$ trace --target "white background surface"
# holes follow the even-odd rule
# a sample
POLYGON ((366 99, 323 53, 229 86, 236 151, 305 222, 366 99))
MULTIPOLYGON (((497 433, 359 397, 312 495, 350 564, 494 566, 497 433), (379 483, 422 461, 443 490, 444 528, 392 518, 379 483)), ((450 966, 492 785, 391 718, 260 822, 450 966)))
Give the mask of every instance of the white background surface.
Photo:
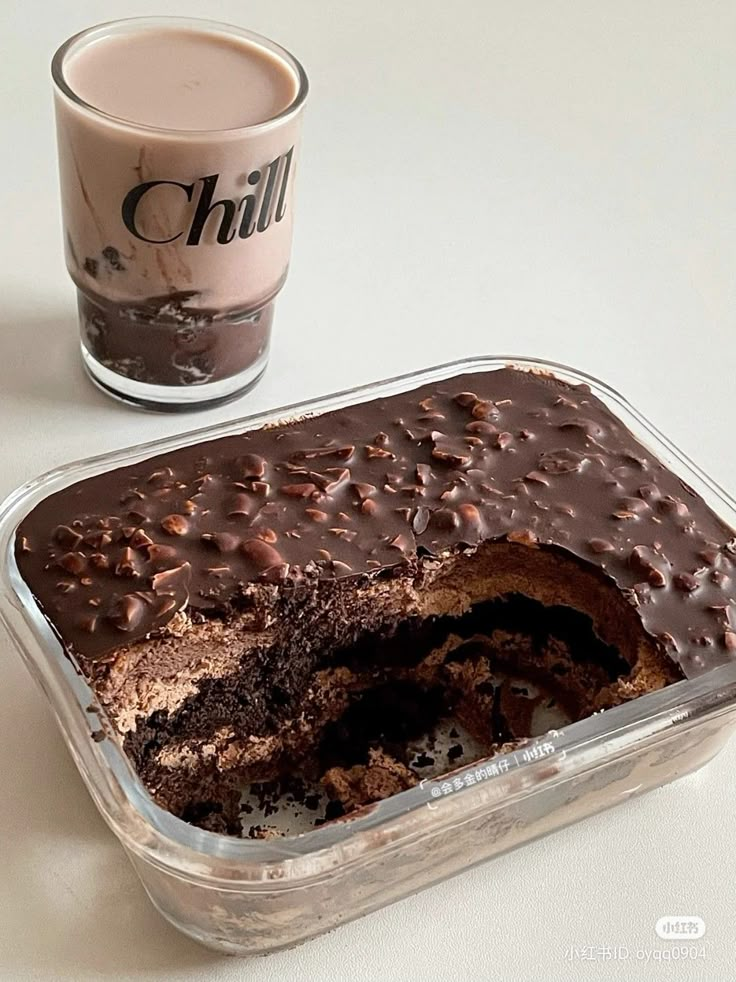
MULTIPOLYGON (((731 0, 582 0, 366 3, 267 0, 160 3, 77 0, 2 0, 0 242, 0 495, 57 463, 476 352, 526 353, 568 361, 613 383, 726 486, 736 489, 736 462, 732 454, 736 367, 736 7, 731 0), (78 361, 73 293, 62 263, 48 62, 57 43, 84 26, 111 17, 160 12, 197 14, 237 22, 278 39, 303 59, 312 80, 299 185, 292 275, 277 306, 275 345, 268 375, 253 394, 224 409, 182 419, 137 414, 103 398, 84 379, 78 361)), ((120 848, 94 810, 43 701, 4 635, 0 645, 0 979, 280 980, 284 979, 591 980, 623 977, 615 963, 567 961, 569 946, 628 945, 627 979, 720 980, 732 978, 736 947, 736 741, 700 774, 581 824, 285 954, 246 962, 214 956, 178 935, 152 910, 120 848), (661 914, 698 914, 706 920, 705 959, 686 965, 636 963, 635 950, 668 947, 653 934, 661 914)))

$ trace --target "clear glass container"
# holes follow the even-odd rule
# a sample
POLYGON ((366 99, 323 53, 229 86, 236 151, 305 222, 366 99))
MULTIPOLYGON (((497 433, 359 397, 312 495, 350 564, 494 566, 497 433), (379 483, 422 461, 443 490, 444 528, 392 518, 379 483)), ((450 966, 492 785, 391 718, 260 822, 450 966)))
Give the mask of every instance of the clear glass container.
POLYGON ((57 51, 52 62, 66 268, 77 289, 82 363, 93 382, 109 395, 142 408, 173 412, 212 407, 241 395, 257 383, 267 366, 275 302, 288 274, 293 226, 294 181, 299 161, 302 117, 310 85, 298 59, 275 42, 236 26, 189 17, 140 17, 96 25, 69 38, 57 51))
POLYGON ((349 817, 302 834, 267 840, 236 839, 194 828, 158 807, 139 780, 90 688, 40 612, 14 564, 14 531, 25 515, 45 496, 73 482, 190 444, 295 417, 314 415, 465 373, 513 366, 549 371, 572 384, 584 382, 653 453, 698 492, 729 525, 736 528, 736 503, 614 390, 594 378, 560 365, 521 358, 480 357, 456 362, 319 399, 71 464, 50 472, 14 492, 0 508, 0 616, 29 669, 49 699, 69 749, 100 812, 123 845, 155 906, 176 928, 213 949, 236 954, 262 953, 291 946, 456 874, 498 854, 700 768, 722 748, 736 722, 736 661, 539 737, 522 750, 478 762, 394 796, 349 817))

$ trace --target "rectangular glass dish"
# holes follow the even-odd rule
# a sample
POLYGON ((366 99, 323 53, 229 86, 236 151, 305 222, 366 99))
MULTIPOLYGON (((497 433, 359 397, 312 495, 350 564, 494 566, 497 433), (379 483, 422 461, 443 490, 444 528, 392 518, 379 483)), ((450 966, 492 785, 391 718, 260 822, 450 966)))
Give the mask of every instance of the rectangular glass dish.
POLYGON ((536 738, 520 750, 481 761, 388 798, 355 814, 302 834, 262 840, 227 837, 193 827, 157 806, 139 779, 83 675, 66 654, 17 570, 13 539, 20 521, 46 496, 74 482, 192 444, 299 417, 317 415, 462 374, 512 366, 548 372, 571 384, 584 383, 657 458, 691 486, 728 525, 736 528, 736 502, 682 454, 616 392, 596 379, 561 365, 521 358, 480 357, 456 362, 319 399, 71 464, 44 475, 13 493, 0 508, 0 617, 30 670, 49 699, 69 749, 100 812, 123 845, 155 906, 175 927, 209 947, 230 953, 256 954, 291 946, 446 878, 502 852, 697 769, 721 749, 736 722, 736 661, 536 738))

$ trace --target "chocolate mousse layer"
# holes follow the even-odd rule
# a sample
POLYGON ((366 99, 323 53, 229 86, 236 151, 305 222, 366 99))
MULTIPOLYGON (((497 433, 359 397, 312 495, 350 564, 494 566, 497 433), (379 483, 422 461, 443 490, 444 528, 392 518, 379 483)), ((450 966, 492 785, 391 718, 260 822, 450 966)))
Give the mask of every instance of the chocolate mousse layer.
MULTIPOLYGON (((594 667, 604 648, 617 654, 581 711, 592 711, 728 661, 736 649, 729 613, 736 594, 733 581, 734 533, 584 386, 571 386, 551 376, 506 369, 454 378, 318 416, 199 444, 85 480, 41 501, 18 528, 17 563, 42 610, 95 689, 153 794, 169 808, 194 820, 232 800, 234 782, 281 774, 296 746, 315 747, 325 727, 346 710, 352 688, 399 678, 395 662, 420 644, 411 640, 443 623, 448 637, 491 602, 527 597, 544 607, 570 607, 587 619, 603 648, 586 656, 568 654, 564 674, 571 679, 581 661, 594 667)), ((541 647, 517 642, 490 658, 489 666, 518 661, 551 672, 541 647)), ((419 689, 438 684, 420 671, 421 657, 407 668, 419 689)), ((380 757, 381 766, 400 784, 408 779, 380 757)), ((330 785, 355 788, 363 772, 330 785)), ((480 634, 491 638, 497 629, 494 615, 480 634)), ((442 640, 434 637, 432 651, 444 650, 442 640)))

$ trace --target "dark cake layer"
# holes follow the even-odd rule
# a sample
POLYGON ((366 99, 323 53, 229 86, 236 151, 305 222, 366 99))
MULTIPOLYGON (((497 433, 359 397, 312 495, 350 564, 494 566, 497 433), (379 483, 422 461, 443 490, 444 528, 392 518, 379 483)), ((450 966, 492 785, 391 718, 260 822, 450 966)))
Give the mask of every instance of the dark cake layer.
POLYGON ((262 788, 297 781, 321 792, 328 806, 314 809, 313 822, 343 814, 455 768, 452 757, 428 770, 410 752, 414 740, 432 734, 440 724, 456 723, 472 736, 477 757, 515 748, 533 733, 533 712, 543 698, 556 702, 566 720, 575 720, 675 681, 679 676, 671 661, 644 653, 633 667, 595 635, 590 618, 563 606, 546 607, 517 593, 472 605, 465 614, 401 622, 390 636, 366 634, 355 644, 322 658, 298 689, 300 699, 256 727, 249 713, 248 694, 266 691, 248 671, 204 683, 198 694, 173 714, 156 714, 126 738, 126 749, 157 799, 170 810, 205 827, 238 833, 240 790, 257 781, 262 788))

